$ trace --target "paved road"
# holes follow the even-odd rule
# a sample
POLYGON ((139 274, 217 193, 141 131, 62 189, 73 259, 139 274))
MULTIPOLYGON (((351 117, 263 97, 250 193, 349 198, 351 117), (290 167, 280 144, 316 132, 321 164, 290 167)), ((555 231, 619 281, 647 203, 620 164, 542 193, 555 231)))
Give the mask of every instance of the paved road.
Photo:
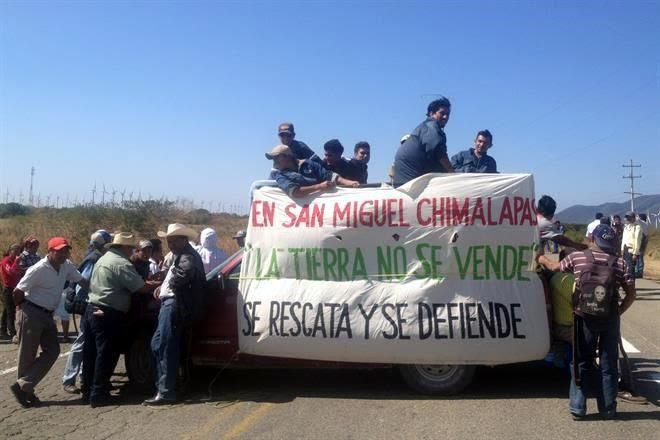
MULTIPOLYGON (((60 375, 64 366, 63 357, 38 388, 38 393, 45 405, 41 408, 21 409, 7 390, 15 378, 16 345, 0 344, 0 438, 65 438, 70 439, 141 438, 335 438, 339 439, 426 438, 563 438, 600 439, 604 438, 659 439, 660 433, 660 284, 642 280, 638 285, 639 299, 624 317, 622 327, 624 336, 638 352, 631 351, 630 355, 641 392, 650 399, 651 404, 644 406, 619 403, 619 420, 606 422, 593 418, 583 422, 572 422, 567 411, 567 377, 562 371, 543 365, 519 365, 480 369, 474 382, 463 395, 449 399, 429 398, 411 393, 393 370, 346 370, 224 371, 217 379, 208 394, 209 385, 216 375, 214 370, 196 370, 194 389, 188 402, 165 409, 151 409, 139 405, 143 397, 125 388, 121 390, 122 405, 96 409, 78 404, 75 397, 64 393, 60 386, 60 375)), ((122 371, 113 378, 120 389, 127 383, 122 371)))

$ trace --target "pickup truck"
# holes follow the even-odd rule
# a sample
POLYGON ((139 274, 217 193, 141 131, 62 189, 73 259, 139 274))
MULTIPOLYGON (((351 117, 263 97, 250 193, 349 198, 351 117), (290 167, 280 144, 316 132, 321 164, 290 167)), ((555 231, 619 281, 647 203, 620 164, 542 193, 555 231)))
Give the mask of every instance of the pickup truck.
MULTIPOLYGON (((477 366, 524 362, 543 359, 550 346, 546 297, 533 267, 539 239, 531 174, 455 174, 423 176, 399 188, 340 189, 294 201, 278 188, 265 187, 253 189, 247 245, 207 275, 205 316, 193 326, 182 364, 187 374, 194 365, 233 368, 397 368, 408 386, 420 393, 446 395, 458 393, 471 382, 477 366)), ((126 367, 132 383, 149 388, 153 381, 149 342, 154 329, 158 303, 137 306, 132 345, 126 349, 126 367)))
MULTIPOLYGON (((208 287, 206 298, 206 314, 204 319, 196 323, 192 331, 192 341, 189 352, 189 364, 182 363, 182 377, 190 375, 191 367, 200 366, 238 368, 397 368, 405 382, 415 391, 424 394, 449 395, 460 393, 472 380, 476 369, 476 365, 400 365, 321 361, 250 355, 239 353, 239 332, 237 319, 238 287, 243 251, 239 250, 207 275, 208 287)), ((150 346, 150 341, 156 325, 159 303, 155 300, 143 297, 133 302, 131 314, 131 332, 134 336, 125 350, 125 366, 132 385, 138 389, 149 390, 153 387, 154 379, 153 373, 154 369, 150 346)))

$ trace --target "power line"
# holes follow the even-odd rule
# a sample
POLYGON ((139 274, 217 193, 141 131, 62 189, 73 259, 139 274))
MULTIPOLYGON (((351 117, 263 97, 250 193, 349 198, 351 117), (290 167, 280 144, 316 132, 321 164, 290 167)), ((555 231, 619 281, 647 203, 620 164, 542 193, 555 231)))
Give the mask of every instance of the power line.
POLYGON ((630 161, 630 165, 622 165, 622 167, 630 169, 630 174, 627 176, 623 176, 624 179, 630 179, 630 191, 623 192, 630 195, 630 201, 631 211, 635 212, 634 203, 634 199, 636 195, 643 195, 640 193, 636 193, 634 190, 634 179, 638 179, 642 177, 641 175, 637 176, 633 175, 633 168, 641 168, 642 165, 634 165, 632 159, 630 161))

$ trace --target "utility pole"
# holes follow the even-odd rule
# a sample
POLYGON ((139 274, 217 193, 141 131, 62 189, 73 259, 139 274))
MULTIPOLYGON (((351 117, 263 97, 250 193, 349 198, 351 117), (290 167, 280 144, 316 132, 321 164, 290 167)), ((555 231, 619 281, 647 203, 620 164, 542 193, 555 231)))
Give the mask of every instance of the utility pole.
POLYGON ((622 165, 622 167, 630 169, 630 174, 622 177, 625 179, 630 179, 630 191, 623 192, 630 195, 630 207, 631 211, 635 212, 634 203, 634 198, 638 195, 643 195, 640 193, 636 193, 634 190, 634 179, 638 179, 642 177, 641 175, 636 176, 632 173, 634 168, 641 168, 641 165, 634 165, 632 159, 630 161, 630 165, 622 165))
POLYGON ((30 181, 29 198, 29 204, 32 205, 33 205, 33 182, 34 178, 35 170, 34 166, 31 167, 30 177, 30 181))

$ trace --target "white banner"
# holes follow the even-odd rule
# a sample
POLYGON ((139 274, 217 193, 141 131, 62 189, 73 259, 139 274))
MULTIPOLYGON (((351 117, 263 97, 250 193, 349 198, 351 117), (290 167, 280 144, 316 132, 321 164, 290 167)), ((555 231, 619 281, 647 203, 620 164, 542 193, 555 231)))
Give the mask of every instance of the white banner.
POLYGON ((542 359, 549 349, 549 333, 542 285, 534 270, 534 255, 538 247, 533 178, 527 174, 439 174, 423 176, 397 189, 387 187, 372 189, 342 189, 295 201, 278 188, 266 187, 254 192, 241 275, 238 311, 240 350, 250 354, 322 360, 385 363, 458 364, 498 364, 542 359))

